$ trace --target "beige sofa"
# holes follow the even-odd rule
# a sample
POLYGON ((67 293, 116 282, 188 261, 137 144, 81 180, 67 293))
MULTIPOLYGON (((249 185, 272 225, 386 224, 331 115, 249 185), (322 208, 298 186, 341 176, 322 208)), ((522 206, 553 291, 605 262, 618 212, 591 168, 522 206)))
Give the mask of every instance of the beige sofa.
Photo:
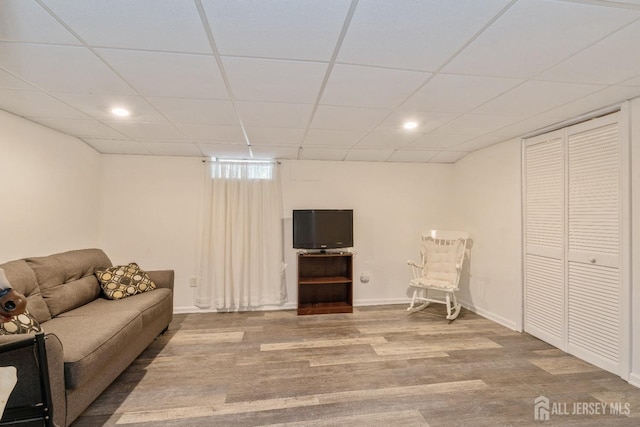
MULTIPOLYGON (((68 426, 122 373, 157 336, 165 331, 172 320, 174 274, 172 270, 146 271, 158 289, 117 300, 109 300, 104 297, 94 272, 112 266, 111 261, 101 249, 83 249, 41 257, 28 258, 1 264, 12 286, 27 297, 27 309, 40 324, 46 336, 46 346, 53 403, 53 422, 59 426, 68 426)), ((7 406, 18 405, 30 397, 21 396, 18 387, 12 395, 7 406)), ((0 345, 24 337, 19 335, 0 335, 0 345)), ((12 361, 0 355, 0 366, 12 365, 12 361)))

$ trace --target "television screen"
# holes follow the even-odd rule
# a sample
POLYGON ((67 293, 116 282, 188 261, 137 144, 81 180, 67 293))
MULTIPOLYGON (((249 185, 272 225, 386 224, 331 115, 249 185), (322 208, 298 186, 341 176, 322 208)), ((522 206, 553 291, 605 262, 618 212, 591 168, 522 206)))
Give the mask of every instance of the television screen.
POLYGON ((293 247, 297 249, 328 249, 347 248, 353 246, 353 210, 319 209, 309 209, 305 210, 293 210, 293 247))

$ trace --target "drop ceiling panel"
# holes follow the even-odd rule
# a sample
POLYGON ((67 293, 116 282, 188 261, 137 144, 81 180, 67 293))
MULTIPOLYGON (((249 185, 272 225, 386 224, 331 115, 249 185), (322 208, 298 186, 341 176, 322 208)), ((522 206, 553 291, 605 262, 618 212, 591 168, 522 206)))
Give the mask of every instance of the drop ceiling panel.
POLYGON ((330 106, 319 105, 310 127, 314 129, 329 129, 338 130, 367 131, 371 129, 387 117, 393 110, 370 109, 350 107, 330 106))
POLYGON ((546 116, 538 116, 529 118, 497 130, 491 133, 492 136, 496 136, 504 140, 523 136, 533 129, 542 129, 564 121, 570 117, 546 116))
POLYGON ((637 49, 640 41, 640 22, 636 22, 588 48, 541 74, 537 78, 547 80, 601 84, 615 84, 629 79, 640 74, 640 55, 629 55, 630 51, 637 49))
POLYGON ((421 137, 422 134, 411 132, 403 132, 399 131, 393 132, 376 131, 369 133, 357 144, 357 148, 372 147, 378 147, 399 148, 405 146, 421 137))
POLYGON ((401 110, 416 111, 433 111, 466 113, 523 82, 521 79, 495 78, 490 77, 443 74, 439 74, 432 79, 414 95, 401 106, 401 110))
POLYGON ((257 145, 269 145, 282 146, 293 145, 297 147, 301 146, 305 131, 304 129, 281 128, 265 127, 247 127, 246 129, 249 139, 254 147, 257 145))
POLYGON ((464 134, 431 133, 423 136, 409 144, 406 148, 423 149, 427 149, 448 148, 468 141, 474 138, 472 135, 464 134))
POLYGON ((505 142, 505 138, 501 136, 491 135, 484 136, 478 137, 469 141, 455 146, 451 148, 451 150, 462 151, 473 151, 481 149, 501 142, 505 142))
POLYGON ((203 155, 196 144, 183 142, 163 142, 159 143, 153 142, 143 142, 144 145, 151 154, 165 156, 181 156, 198 157, 203 155))
POLYGON ((94 46, 149 50, 159 50, 179 52, 211 53, 210 46, 194 2, 179 0, 137 0, 133 1, 119 0, 114 1, 92 0, 73 1, 63 0, 43 0, 47 7, 73 29, 87 44, 94 46))
POLYGON ((238 119, 231 101, 203 99, 172 98, 162 97, 147 97, 147 100, 161 112, 166 118, 175 123, 221 125, 238 125, 238 119))
POLYGON ((299 154, 299 158, 305 160, 325 160, 340 161, 344 160, 346 156, 348 151, 347 149, 335 148, 313 147, 303 147, 299 154))
POLYGON ((145 140, 169 140, 184 139, 185 135, 171 123, 147 122, 130 122, 123 120, 124 121, 112 122, 108 122, 109 125, 118 131, 127 136, 134 139, 145 140))
POLYGON ((229 144, 207 143, 197 143, 198 146, 203 155, 210 157, 214 157, 238 159, 251 159, 249 148, 246 144, 229 144))
POLYGON ((77 136, 81 138, 87 137, 98 138, 123 138, 123 134, 111 128, 96 120, 90 119, 71 119, 49 118, 37 118, 35 119, 31 119, 46 126, 60 131, 64 133, 77 136))
POLYGON ((332 71, 321 99, 321 104, 394 109, 421 86, 430 77, 429 73, 418 72, 336 64, 332 71))
POLYGON ((170 53, 105 49, 95 49, 99 54, 128 82, 137 89, 140 94, 147 96, 183 97, 219 99, 228 99, 228 94, 214 56, 170 53))
POLYGON ((430 161, 433 157, 439 153, 439 151, 417 150, 401 149, 396 151, 389 157, 388 161, 401 162, 424 163, 430 161))
POLYGON ((276 158, 283 159, 297 159, 299 148, 291 146, 279 146, 261 145, 256 146, 252 146, 251 150, 255 159, 272 159, 276 158))
POLYGON ((345 160, 350 161, 363 161, 384 162, 391 156, 394 151, 393 149, 360 149, 354 148, 348 152, 345 160))
POLYGON ((379 131, 393 131, 404 130, 403 124, 409 121, 413 121, 418 124, 417 128, 410 130, 410 132, 419 133, 428 133, 436 129, 460 116, 460 113, 436 112, 427 112, 410 110, 404 111, 396 111, 390 115, 373 130, 379 131))
POLYGON ((99 120, 113 120, 114 116, 111 112, 112 109, 118 107, 127 109, 131 114, 127 120, 148 121, 166 121, 144 98, 138 96, 116 95, 85 93, 81 94, 73 93, 63 93, 55 92, 52 95, 59 100, 88 115, 99 120))
POLYGON ((223 63, 231 85, 231 89, 235 98, 241 101, 257 101, 303 103, 313 103, 316 99, 328 66, 326 63, 298 61, 267 60, 263 59, 223 57, 223 63))
POLYGON ((82 139, 89 145, 93 147, 99 152, 105 154, 123 154, 146 155, 150 155, 149 150, 145 147, 143 143, 137 141, 114 139, 86 138, 82 139))
POLYGON ((196 141, 214 141, 234 143, 241 143, 245 141, 242 129, 238 126, 225 126, 211 125, 175 123, 175 125, 188 139, 196 141))
MULTIPOLYGON (((599 0, 603 3, 618 7, 629 7, 624 5, 629 5, 632 7, 636 7, 640 6, 640 0, 599 0)), ((568 0, 571 1, 586 1, 588 2, 590 0, 568 0)))
POLYGON ((429 71, 435 71, 470 38, 493 18, 509 1, 503 0, 483 0, 482 2, 470 0, 443 1, 433 0, 414 1, 408 0, 379 1, 363 0, 359 2, 338 57, 338 61, 347 63, 429 71))
POLYGON ((37 88, 22 80, 1 69, 0 70, 0 89, 15 89, 32 90, 36 90, 37 88))
POLYGON ((26 116, 56 118, 70 118, 85 119, 89 117, 50 96, 42 92, 32 91, 26 91, 10 89, 2 89, 0 92, 0 109, 11 112, 20 116, 26 116))
POLYGON ((313 104, 275 103, 253 102, 237 102, 236 107, 245 126, 272 127, 306 128, 309 122, 313 108, 313 104))
POLYGON ((59 44, 79 45, 81 43, 65 28, 59 23, 34 1, 14 0, 3 0, 0 6, 0 22, 0 40, 5 41, 28 42, 39 42, 59 44))
POLYGON ((601 108, 620 103, 625 100, 640 96, 640 87, 633 87, 612 86, 556 108, 544 112, 543 116, 558 117, 564 117, 569 118, 578 116, 587 112, 597 110, 601 108))
POLYGON ((251 143, 255 154, 298 158, 298 148, 306 149, 300 158, 336 160, 450 162, 463 153, 536 131, 550 123, 558 123, 640 95, 640 62, 637 45, 640 38, 640 5, 594 0, 419 0, 277 0, 197 0, 136 1, 0 0, 0 108, 77 137, 87 138, 104 152, 165 155, 220 155, 224 157, 249 158, 251 143), (109 113, 114 104, 128 108, 132 115, 121 121, 109 113), (405 121, 417 121, 418 127, 409 132, 403 129, 405 121), (151 151, 146 145, 163 143, 151 151))
POLYGON ((435 163, 454 163, 458 160, 465 156, 469 152, 459 151, 443 151, 440 152, 430 159, 430 162, 435 163))
POLYGON ((639 17, 639 11, 615 8, 606 8, 594 5, 544 0, 520 0, 444 68, 443 72, 448 73, 523 78, 532 77, 585 48, 614 31, 639 17))
POLYGON ((338 130, 322 129, 310 129, 307 134, 304 141, 305 146, 319 145, 324 146, 343 146, 350 147, 356 144, 367 132, 361 131, 338 130))
POLYGON ((513 122, 514 118, 510 116, 486 115, 474 114, 466 114, 439 128, 438 132, 454 134, 465 134, 474 136, 481 135, 491 132, 506 126, 513 122))
POLYGON ((277 2, 268 2, 257 0, 245 1, 225 0, 205 1, 203 5, 219 51, 223 55, 247 56, 254 57, 328 61, 331 57, 349 8, 350 0, 331 0, 315 1, 281 0, 277 2))
POLYGON ((640 86, 640 75, 639 75, 632 78, 621 83, 621 85, 626 86, 640 86))
POLYGON ((474 110, 475 113, 490 114, 497 114, 509 116, 534 116, 562 105, 579 99, 603 89, 605 86, 566 83, 542 81, 529 81, 521 85, 474 110))
POLYGON ((52 91, 78 93, 95 93, 125 95, 131 95, 135 94, 130 87, 85 47, 0 43, 0 66, 15 75, 42 89, 52 91))

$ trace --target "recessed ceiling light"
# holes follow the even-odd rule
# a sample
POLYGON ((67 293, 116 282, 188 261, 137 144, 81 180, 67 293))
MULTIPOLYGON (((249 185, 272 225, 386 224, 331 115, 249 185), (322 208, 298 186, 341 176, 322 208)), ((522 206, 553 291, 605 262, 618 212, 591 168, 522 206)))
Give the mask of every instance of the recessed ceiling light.
POLYGON ((118 107, 112 109, 111 112, 113 114, 120 117, 126 117, 130 115, 130 112, 126 109, 118 107))
POLYGON ((418 125, 418 123, 414 121, 408 121, 403 124, 404 129, 410 130, 411 129, 415 129, 418 125))

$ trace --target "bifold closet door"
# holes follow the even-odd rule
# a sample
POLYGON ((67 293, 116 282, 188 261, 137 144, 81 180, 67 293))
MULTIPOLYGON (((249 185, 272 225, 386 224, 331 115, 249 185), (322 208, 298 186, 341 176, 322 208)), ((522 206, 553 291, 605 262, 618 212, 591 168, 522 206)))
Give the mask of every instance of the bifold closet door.
POLYGON ((620 261, 621 233, 620 207, 621 203, 620 184, 621 166, 619 128, 616 114, 570 127, 567 133, 568 157, 568 210, 567 214, 568 236, 568 273, 567 277, 568 351, 609 371, 618 372, 620 363, 622 326, 620 261))
POLYGON ((626 271, 622 256, 624 249, 622 208, 625 204, 624 157, 626 137, 622 138, 619 124, 620 114, 615 113, 526 140, 523 155, 524 215, 524 325, 525 331, 561 349, 609 371, 622 375, 628 361, 624 356, 628 345, 624 338, 629 328, 629 315, 624 306, 629 297, 622 272, 626 271))
POLYGON ((524 321, 525 331, 551 344, 564 349, 564 342, 566 334, 565 301, 564 220, 564 187, 564 155, 563 130, 529 139, 524 146, 525 190, 525 248, 524 252, 525 274, 525 292, 524 321))

